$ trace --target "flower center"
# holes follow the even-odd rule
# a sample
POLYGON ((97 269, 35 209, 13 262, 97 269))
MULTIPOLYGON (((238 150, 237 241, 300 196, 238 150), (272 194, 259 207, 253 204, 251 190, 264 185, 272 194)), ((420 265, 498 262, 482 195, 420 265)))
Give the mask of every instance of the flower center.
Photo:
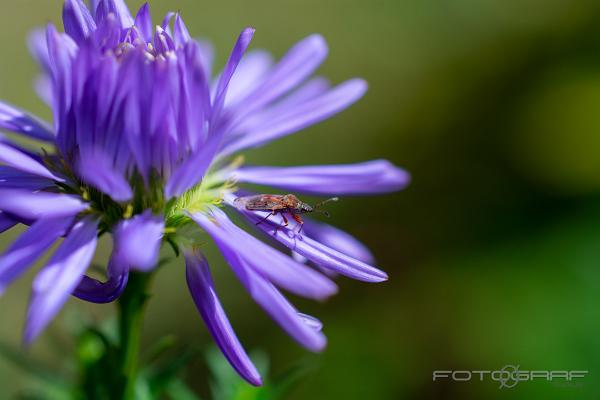
POLYGON ((201 183, 192 188, 176 199, 167 209, 165 216, 167 227, 176 227, 188 219, 186 213, 193 213, 206 210, 209 206, 220 205, 225 195, 236 191, 236 182, 233 178, 222 179, 223 175, 223 171, 215 171, 217 172, 207 174, 201 182, 201 183))
POLYGON ((165 30, 158 26, 152 42, 146 42, 140 34, 136 26, 132 26, 127 33, 124 39, 117 45, 113 48, 110 48, 105 51, 105 55, 114 57, 120 61, 127 54, 134 50, 141 50, 145 58, 148 62, 163 61, 176 58, 176 51, 177 47, 173 40, 165 30))

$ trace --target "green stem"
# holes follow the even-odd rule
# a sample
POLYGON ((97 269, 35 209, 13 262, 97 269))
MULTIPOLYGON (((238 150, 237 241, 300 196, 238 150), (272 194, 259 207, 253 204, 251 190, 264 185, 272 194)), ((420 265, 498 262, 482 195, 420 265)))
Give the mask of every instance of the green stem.
POLYGON ((141 335, 145 305, 149 297, 147 291, 151 278, 151 274, 131 273, 129 279, 127 286, 123 294, 118 301, 119 311, 120 358, 119 384, 117 390, 117 398, 124 400, 131 400, 135 399, 135 390, 137 378, 141 335))

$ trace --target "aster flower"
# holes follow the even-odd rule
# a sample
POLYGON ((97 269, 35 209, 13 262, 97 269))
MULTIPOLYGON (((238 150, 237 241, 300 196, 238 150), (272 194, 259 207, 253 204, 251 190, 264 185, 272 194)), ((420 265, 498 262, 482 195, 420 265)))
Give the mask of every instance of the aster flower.
POLYGON ((238 201, 238 184, 251 183, 312 195, 363 195, 396 191, 408 184, 409 174, 383 160, 355 164, 300 167, 243 166, 236 155, 298 131, 342 111, 363 96, 367 88, 364 80, 352 79, 332 88, 324 78, 310 78, 328 54, 324 39, 313 34, 295 45, 276 63, 266 51, 247 51, 255 29, 242 30, 223 69, 213 79, 212 50, 206 42, 193 40, 180 14, 169 13, 154 29, 147 3, 133 17, 123 0, 92 0, 89 7, 80 0, 65 0, 63 12, 64 34, 51 25, 31 37, 30 46, 43 71, 35 87, 53 111, 53 127, 10 104, 0 102, 0 129, 43 142, 48 152, 35 152, 1 136, 0 140, 0 233, 20 223, 30 226, 0 257, 0 294, 56 243, 58 248, 34 279, 24 341, 33 342, 72 295, 94 303, 108 303, 120 297, 134 274, 148 274, 157 267, 160 248, 165 242, 184 254, 188 287, 198 309, 216 343, 239 374, 252 384, 261 385, 261 378, 236 337, 220 303, 207 262, 196 242, 199 229, 209 234, 249 294, 289 335, 309 350, 321 351, 327 343, 319 321, 296 310, 278 289, 312 299, 323 300, 338 290, 328 275, 339 274, 367 282, 386 281, 387 274, 372 266, 372 254, 352 236, 328 225, 308 221, 302 234, 293 226, 284 227, 278 216, 256 226, 268 237, 291 249, 291 253, 280 252, 233 223, 225 211, 242 214, 253 226, 266 213, 249 211, 238 201), (100 235, 111 235, 114 245, 104 282, 85 275, 100 235))

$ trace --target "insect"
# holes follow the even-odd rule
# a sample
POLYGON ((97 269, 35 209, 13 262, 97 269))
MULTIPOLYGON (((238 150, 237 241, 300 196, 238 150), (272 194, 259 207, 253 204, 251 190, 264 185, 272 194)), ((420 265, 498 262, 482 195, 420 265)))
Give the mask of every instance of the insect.
POLYGON ((286 215, 291 216, 300 226, 299 233, 302 229, 303 221, 300 214, 319 212, 329 217, 329 212, 318 209, 323 205, 329 202, 338 201, 340 198, 334 197, 318 203, 314 207, 302 201, 292 194, 281 195, 267 194, 260 194, 251 196, 241 197, 235 200, 236 203, 244 205, 247 210, 256 211, 269 211, 269 214, 255 224, 258 225, 266 221, 272 216, 280 214, 284 222, 283 226, 287 227, 289 223, 286 215))

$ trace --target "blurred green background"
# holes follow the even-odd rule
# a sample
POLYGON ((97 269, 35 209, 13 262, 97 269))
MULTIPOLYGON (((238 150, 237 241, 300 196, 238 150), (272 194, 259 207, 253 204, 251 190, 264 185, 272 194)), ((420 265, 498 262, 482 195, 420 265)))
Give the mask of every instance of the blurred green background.
MULTIPOLYGON (((354 76, 365 77, 371 86, 367 96, 349 110, 317 126, 246 155, 249 162, 279 165, 349 162, 385 157, 411 171, 414 183, 402 193, 370 198, 347 198, 333 207, 332 223, 347 230, 371 247, 381 268, 390 273, 390 282, 371 285, 340 279, 341 294, 324 304, 296 301, 302 310, 322 318, 330 344, 324 354, 308 355, 278 329, 248 297, 215 251, 208 252, 224 307, 246 348, 264 350, 269 356, 273 376, 302 361, 316 368, 294 388, 288 399, 459 399, 506 398, 583 399, 600 397, 600 104, 600 2, 589 0, 362 0, 244 1, 155 0, 150 3, 156 20, 168 10, 181 10, 192 34, 213 39, 221 66, 242 26, 251 25, 258 29, 252 47, 270 49, 277 57, 301 37, 319 31, 330 44, 330 57, 319 71, 336 83, 354 76), (495 382, 432 382, 432 370, 498 370, 508 363, 525 370, 572 369, 591 371, 576 387, 543 381, 520 383, 516 388, 499 390, 495 382)), ((49 118, 49 114, 30 88, 36 69, 24 44, 28 31, 49 21, 60 23, 61 0, 0 0, 0 98, 49 118)), ((184 342, 209 346, 210 338, 187 293, 181 262, 160 271, 143 335, 146 344, 173 332, 184 342)), ((70 342, 68 326, 80 320, 100 320, 113 313, 113 306, 90 306, 74 299, 30 353, 52 365, 63 365, 70 342)), ((0 301, 0 340, 19 346, 31 275, 15 284, 0 301)), ((7 398, 36 384, 35 379, 0 359, 0 398, 7 398)), ((201 395, 208 392, 207 364, 200 359, 187 374, 187 380, 201 395)), ((18 235, 16 229, 0 238, 3 248, 18 235)), ((128 1, 133 10, 142 2, 128 1)))

